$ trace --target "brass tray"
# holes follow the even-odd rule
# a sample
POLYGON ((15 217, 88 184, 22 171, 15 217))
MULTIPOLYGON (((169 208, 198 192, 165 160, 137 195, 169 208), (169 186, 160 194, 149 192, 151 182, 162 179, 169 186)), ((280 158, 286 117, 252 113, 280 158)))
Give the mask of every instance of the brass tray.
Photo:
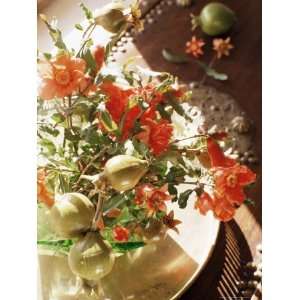
POLYGON ((39 258, 39 267, 40 293, 39 300, 90 300, 94 299, 101 300, 171 300, 178 299, 193 282, 204 267, 209 259, 217 239, 220 223, 209 214, 205 217, 200 215, 193 207, 193 201, 189 201, 188 207, 184 210, 179 209, 177 205, 170 204, 170 208, 175 210, 176 217, 184 222, 178 226, 181 234, 169 231, 166 235, 144 247, 117 258, 112 272, 102 279, 97 286, 98 295, 78 294, 78 290, 82 283, 80 279, 73 275, 69 268, 66 256, 47 251, 40 251, 39 258))

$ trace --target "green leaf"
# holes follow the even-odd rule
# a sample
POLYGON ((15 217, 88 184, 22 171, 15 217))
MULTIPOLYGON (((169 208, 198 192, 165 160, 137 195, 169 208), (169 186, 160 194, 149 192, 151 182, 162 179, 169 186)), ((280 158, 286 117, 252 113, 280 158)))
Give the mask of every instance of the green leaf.
POLYGON ((188 189, 190 190, 186 190, 185 192, 181 193, 178 200, 178 204, 181 209, 186 208, 187 204, 187 202, 190 196, 193 191, 193 190, 188 189))
POLYGON ((92 20, 93 19, 93 15, 92 11, 85 5, 86 4, 80 3, 80 6, 84 13, 86 18, 89 20, 92 20))
POLYGON ((196 60, 192 60, 195 62, 206 72, 207 76, 209 76, 217 80, 219 80, 223 81, 228 79, 228 75, 226 74, 217 72, 216 70, 210 67, 204 63, 200 61, 196 60))
POLYGON ((186 114, 183 108, 176 98, 170 93, 165 93, 165 96, 168 103, 178 114, 182 116, 186 119, 190 121, 192 121, 191 117, 186 114))
POLYGON ((48 29, 50 35, 53 41, 55 46, 60 49, 65 50, 67 50, 67 48, 64 42, 63 43, 62 35, 61 31, 57 28, 56 28, 49 23, 46 17, 46 16, 41 14, 40 16, 42 20, 46 25, 48 29))
POLYGON ((245 198, 244 204, 248 206, 255 206, 255 203, 252 199, 248 198, 246 200, 245 198))
POLYGON ((101 111, 101 119, 104 124, 104 125, 109 132, 114 131, 118 129, 117 125, 116 124, 112 119, 111 116, 108 111, 101 111))
POLYGON ((133 139, 132 141, 134 148, 138 154, 142 156, 143 157, 147 156, 149 153, 149 148, 144 143, 137 140, 138 139, 133 139))
POLYGON ((144 242, 129 242, 125 243, 111 243, 112 249, 118 252, 125 252, 137 249, 146 245, 144 242))
POLYGON ((120 215, 119 215, 115 221, 116 221, 116 223, 124 225, 135 220, 134 216, 129 212, 129 208, 127 206, 123 208, 120 215))
POLYGON ((51 118, 54 122, 58 124, 59 123, 61 123, 65 121, 65 117, 60 113, 54 113, 51 117, 51 118))
POLYGON ((104 203, 103 212, 106 212, 121 205, 123 203, 128 200, 125 194, 118 194, 114 196, 113 196, 105 201, 104 203))
POLYGON ((179 55, 174 53, 169 49, 164 48, 162 51, 162 55, 166 61, 171 62, 177 64, 183 64, 189 62, 189 59, 184 55, 179 55))
POLYGON ((88 143, 94 145, 99 145, 101 142, 101 138, 97 128, 97 126, 93 125, 83 131, 82 134, 83 139, 88 143))
POLYGON ((81 31, 83 31, 83 27, 79 24, 75 24, 75 28, 81 31))
POLYGON ((168 61, 177 64, 181 64, 191 62, 196 63, 200 68, 204 70, 207 75, 217 80, 219 80, 223 81, 228 79, 228 75, 226 74, 217 72, 216 70, 208 66, 208 65, 201 61, 187 57, 186 55, 182 55, 176 54, 170 50, 168 49, 163 49, 162 52, 163 57, 168 61))
POLYGON ((45 154, 50 155, 54 155, 56 152, 56 148, 54 144, 51 140, 44 138, 42 139, 41 139, 39 143, 43 149, 46 149, 47 153, 45 154))
POLYGON ((186 174, 185 170, 183 168, 176 166, 172 166, 169 171, 166 177, 167 182, 172 182, 176 181, 176 178, 185 176, 186 174))
POLYGON ((39 127, 39 130, 47 133, 55 137, 57 137, 59 134, 59 130, 56 129, 48 126, 47 125, 43 125, 39 127))
POLYGON ((43 53, 43 57, 44 56, 46 60, 50 60, 52 57, 51 53, 45 53, 47 52, 43 53))
POLYGON ((90 50, 91 49, 85 48, 84 52, 83 50, 83 54, 82 58, 86 61, 87 65, 87 69, 89 69, 93 71, 94 72, 96 72, 96 68, 97 68, 95 59, 94 58, 90 50))
POLYGON ((176 186, 171 184, 169 184, 168 187, 168 192, 172 195, 173 195, 177 196, 178 192, 176 186))
POLYGON ((155 174, 160 176, 163 177, 166 175, 168 169, 167 162, 168 161, 156 161, 158 162, 154 162, 150 167, 152 172, 156 173, 155 174))
POLYGON ((80 140, 81 138, 80 133, 81 131, 79 127, 74 127, 73 125, 72 129, 66 128, 65 131, 65 138, 70 141, 75 142, 81 141, 80 140))
POLYGON ((58 176, 59 184, 59 188, 62 193, 66 193, 71 191, 69 182, 69 178, 66 176, 62 174, 59 174, 58 176))
POLYGON ((38 240, 37 243, 38 245, 47 247, 47 248, 55 251, 68 252, 69 252, 74 243, 73 240, 67 239, 69 240, 38 240))

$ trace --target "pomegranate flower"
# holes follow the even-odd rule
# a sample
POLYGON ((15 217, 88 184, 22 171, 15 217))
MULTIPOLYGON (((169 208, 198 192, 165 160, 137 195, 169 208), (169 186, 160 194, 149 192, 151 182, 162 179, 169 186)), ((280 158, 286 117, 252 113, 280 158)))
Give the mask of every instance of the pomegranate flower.
POLYGON ((219 197, 215 195, 212 197, 207 193, 205 192, 201 194, 201 195, 196 201, 195 205, 195 209, 198 209, 201 214, 205 215, 209 210, 213 211, 215 217, 221 221, 225 222, 230 221, 233 217, 235 213, 235 207, 225 198, 219 198, 219 197))
POLYGON ((214 191, 212 196, 205 192, 201 194, 198 198, 195 204, 195 208, 199 209, 200 213, 205 215, 211 209, 214 213, 215 217, 224 222, 231 220, 233 218, 236 208, 242 204, 246 198, 243 188, 247 185, 253 183, 256 179, 256 175, 250 169, 244 166, 238 164, 227 168, 219 167, 214 169, 213 173, 215 184, 214 191))
POLYGON ((163 221, 164 225, 165 225, 170 229, 174 230, 178 235, 179 233, 179 229, 178 231, 177 225, 181 224, 182 222, 179 220, 174 219, 174 212, 173 210, 171 211, 163 217, 163 221))
POLYGON ((148 145, 153 154, 157 156, 161 154, 167 150, 173 133, 173 128, 170 122, 166 120, 155 121, 149 118, 144 121, 142 127, 143 131, 135 136, 140 140, 147 145, 148 145))
POLYGON ((134 201, 137 205, 141 205, 145 203, 150 196, 152 195, 154 187, 152 185, 148 184, 143 184, 139 186, 135 189, 135 197, 134 201))
POLYGON ((42 81, 39 87, 39 96, 44 100, 48 100, 52 99, 56 97, 61 98, 72 95, 73 92, 78 91, 81 83, 84 79, 84 73, 86 68, 86 64, 84 60, 80 58, 75 58, 65 54, 60 56, 59 56, 49 62, 42 63, 39 67, 40 74, 42 78, 42 81))
POLYGON ((127 242, 129 238, 129 230, 126 228, 122 226, 115 226, 113 230, 113 236, 116 241, 121 242, 127 242))
POLYGON ((186 52, 187 54, 191 54, 195 57, 197 58, 204 54, 202 49, 205 44, 205 42, 201 39, 197 39, 194 35, 191 40, 186 43, 186 52))
POLYGON ((244 187, 256 181, 256 174, 252 172, 249 168, 243 165, 236 164, 235 166, 227 168, 223 168, 219 167, 214 170, 215 191, 219 196, 228 198, 232 204, 236 204, 238 205, 242 204, 246 197, 246 196, 243 190, 244 187))
POLYGON ((141 185, 136 188, 135 201, 136 204, 141 205, 146 204, 146 206, 148 210, 148 215, 150 216, 154 214, 156 212, 161 211, 165 212, 167 208, 166 203, 164 202, 171 200, 172 196, 168 194, 168 185, 166 184, 160 188, 156 188, 150 184, 145 184, 141 185))
POLYGON ((103 65, 104 61, 105 52, 105 48, 101 46, 97 45, 93 51, 93 55, 97 66, 97 71, 99 71, 103 65))
POLYGON ((207 141, 207 151, 210 159, 211 165, 211 167, 230 167, 236 164, 236 161, 232 159, 225 156, 224 153, 218 144, 214 139, 210 138, 208 138, 207 141))
POLYGON ((105 105, 108 111, 112 117, 113 121, 119 124, 124 113, 127 107, 129 99, 129 96, 133 94, 133 90, 132 89, 124 90, 119 87, 108 80, 107 82, 105 82, 100 86, 100 90, 105 93, 108 97, 109 98, 105 105))
POLYGON ((217 38, 213 40, 213 50, 215 50, 217 55, 217 58, 220 59, 223 57, 221 56, 229 56, 230 52, 230 50, 234 48, 235 47, 231 44, 230 37, 229 37, 225 39, 217 38))

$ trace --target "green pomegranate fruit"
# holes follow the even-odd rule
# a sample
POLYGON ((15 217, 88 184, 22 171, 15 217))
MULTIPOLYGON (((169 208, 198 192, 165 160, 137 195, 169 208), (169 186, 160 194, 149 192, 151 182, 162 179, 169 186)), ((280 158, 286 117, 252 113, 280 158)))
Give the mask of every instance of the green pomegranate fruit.
POLYGON ((126 17, 123 11, 123 7, 120 4, 116 3, 112 3, 105 6, 101 9, 95 12, 95 23, 100 26, 101 26, 106 30, 112 33, 118 33, 121 29, 126 23, 126 17))
POLYGON ((52 226, 54 230, 59 236, 67 238, 76 236, 82 232, 87 230, 91 227, 93 218, 95 214, 95 209, 93 204, 85 195, 78 193, 66 193, 59 200, 55 202, 50 211, 50 217, 52 226))
POLYGON ((106 245, 97 232, 88 232, 86 236, 77 241, 72 247, 68 255, 68 261, 71 271, 75 274, 86 280, 95 281, 100 279, 109 273, 112 269, 115 261, 115 257, 110 248, 106 245))
POLYGON ((125 191, 134 188, 141 178, 148 170, 148 165, 147 161, 139 159, 129 155, 117 155, 107 161, 104 170, 104 174, 114 189, 118 191, 125 191))
POLYGON ((192 24, 194 30, 198 26, 200 26, 203 32, 211 36, 216 36, 228 32, 236 21, 236 17, 234 12, 230 8, 223 4, 218 2, 213 2, 206 5, 202 10, 199 16, 192 16, 192 24))

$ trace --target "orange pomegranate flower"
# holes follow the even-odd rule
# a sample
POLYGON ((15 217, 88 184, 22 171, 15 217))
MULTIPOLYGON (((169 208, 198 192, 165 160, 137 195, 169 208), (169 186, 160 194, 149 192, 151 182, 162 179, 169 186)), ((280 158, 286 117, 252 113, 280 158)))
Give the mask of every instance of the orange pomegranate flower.
POLYGON ((243 190, 244 187, 256 181, 256 174, 247 167, 243 165, 236 164, 232 167, 226 168, 216 168, 214 171, 215 189, 215 193, 222 197, 226 196, 227 200, 228 198, 231 204, 241 205, 246 198, 246 196, 243 190))
POLYGON ((213 40, 213 51, 214 49, 217 53, 217 58, 219 59, 223 56, 229 56, 229 51, 235 47, 230 43, 230 37, 229 37, 225 39, 217 38, 213 40))
POLYGON ((134 201, 137 205, 141 205, 146 204, 146 206, 148 210, 148 214, 151 215, 156 212, 161 211, 166 211, 167 208, 165 202, 171 200, 172 196, 168 194, 168 186, 166 183, 163 187, 157 188, 150 184, 142 184, 135 189, 135 197, 134 201))
POLYGON ((115 226, 113 230, 113 236, 116 241, 121 242, 127 242, 129 238, 129 230, 126 228, 122 226, 115 226))
POLYGON ((188 54, 192 54, 193 56, 197 58, 204 54, 203 49, 202 49, 205 44, 205 42, 201 39, 197 39, 194 35, 191 40, 186 43, 186 48, 185 52, 188 54))
POLYGON ((141 205, 145 203, 150 196, 152 195, 154 187, 152 185, 148 184, 143 184, 136 187, 135 192, 135 197, 134 201, 137 205, 141 205))
POLYGON ((207 140, 207 151, 210 159, 211 165, 211 167, 230 167, 236 164, 236 161, 233 159, 229 158, 224 155, 224 153, 218 144, 213 138, 209 137, 207 140))
POLYGON ((37 197, 38 201, 45 203, 48 207, 51 207, 54 203, 54 194, 49 191, 48 190, 45 183, 46 177, 46 173, 45 169, 39 169, 37 173, 37 197))
POLYGON ((235 213, 236 208, 230 203, 228 202, 226 198, 219 198, 214 195, 214 197, 211 197, 208 193, 204 192, 201 196, 197 198, 195 205, 195 209, 198 209, 201 214, 206 215, 206 214, 209 210, 213 211, 215 218, 219 219, 221 221, 225 222, 230 221, 233 217, 235 213))
POLYGON ((168 190, 168 186, 166 183, 165 185, 158 189, 154 189, 150 197, 148 197, 146 201, 146 205, 148 210, 148 215, 153 215, 153 213, 160 211, 166 212, 167 207, 165 202, 171 200, 172 198, 173 197, 169 195, 168 190))
POLYGON ((224 168, 219 167, 214 170, 215 189, 212 196, 205 192, 200 195, 197 200, 195 204, 195 208, 199 210, 200 213, 205 215, 209 210, 213 211, 215 217, 224 222, 231 220, 235 214, 236 208, 242 204, 246 198, 243 188, 247 185, 253 183, 256 179, 256 175, 250 169, 245 166, 239 165, 237 164, 232 167, 224 168))
POLYGON ((170 122, 166 120, 155 121, 149 118, 143 121, 143 127, 142 125, 143 131, 135 136, 144 143, 149 146, 153 154, 157 156, 164 152, 168 149, 171 137, 173 132, 173 128, 170 122))
POLYGON ((44 100, 48 100, 52 99, 56 97, 61 98, 72 95, 73 92, 77 91, 80 87, 82 80, 84 80, 84 73, 86 68, 86 64, 84 60, 80 58, 75 58, 65 54, 60 56, 59 56, 47 63, 43 63, 40 67, 40 74, 42 78, 42 81, 39 87, 39 96, 44 100))

